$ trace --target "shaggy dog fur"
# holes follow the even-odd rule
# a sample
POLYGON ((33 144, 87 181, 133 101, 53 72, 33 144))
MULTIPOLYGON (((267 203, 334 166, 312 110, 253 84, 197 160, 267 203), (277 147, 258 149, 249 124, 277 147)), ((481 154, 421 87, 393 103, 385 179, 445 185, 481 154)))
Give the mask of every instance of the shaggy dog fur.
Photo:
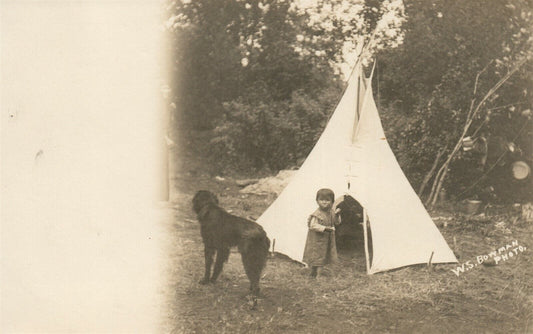
POLYGON ((262 270, 265 266, 270 246, 270 241, 262 227, 257 223, 230 214, 218 206, 218 198, 212 193, 205 190, 199 190, 192 200, 193 208, 197 215, 201 228, 201 234, 205 248, 205 276, 199 283, 204 284, 216 281, 223 268, 224 263, 228 260, 231 247, 237 246, 242 258, 243 265, 250 282, 250 289, 253 295, 257 296, 259 292, 259 282, 262 270), (211 267, 216 252, 216 259, 213 272, 211 276, 211 267))

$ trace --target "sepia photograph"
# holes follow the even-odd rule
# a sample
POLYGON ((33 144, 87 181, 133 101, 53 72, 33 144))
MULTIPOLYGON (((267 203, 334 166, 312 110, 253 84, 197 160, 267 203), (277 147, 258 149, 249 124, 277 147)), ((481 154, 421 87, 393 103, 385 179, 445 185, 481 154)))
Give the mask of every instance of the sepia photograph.
POLYGON ((0 333, 17 333, 533 333, 533 121, 533 0, 124 0, 28 1, 0 0, 1 99, 0 333))

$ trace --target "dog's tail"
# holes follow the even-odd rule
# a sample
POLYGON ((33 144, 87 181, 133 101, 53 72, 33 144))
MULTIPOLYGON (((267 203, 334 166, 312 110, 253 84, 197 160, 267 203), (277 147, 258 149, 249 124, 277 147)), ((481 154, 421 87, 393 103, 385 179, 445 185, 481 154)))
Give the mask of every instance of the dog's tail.
POLYGON ((269 238, 267 237, 266 232, 263 239, 263 240, 265 244, 265 248, 266 248, 267 252, 267 254, 270 249, 271 242, 269 238))

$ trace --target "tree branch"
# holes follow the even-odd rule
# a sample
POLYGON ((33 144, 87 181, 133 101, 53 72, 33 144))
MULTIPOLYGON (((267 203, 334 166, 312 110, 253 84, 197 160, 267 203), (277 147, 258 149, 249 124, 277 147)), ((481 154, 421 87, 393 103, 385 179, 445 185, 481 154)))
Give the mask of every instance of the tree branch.
MULTIPOLYGON (((475 107, 475 96, 473 97, 468 115, 461 135, 458 139, 454 148, 446 160, 440 168, 434 181, 430 195, 425 203, 431 208, 435 205, 438 197, 438 193, 441 188, 447 173, 450 164, 461 147, 463 139, 470 128, 475 116, 478 114, 484 104, 520 67, 526 63, 527 58, 525 58, 520 61, 508 72, 493 86, 489 90, 475 107)), ((477 74, 475 83, 474 94, 477 90, 479 77, 487 68, 488 64, 484 69, 477 74)))
POLYGON ((418 193, 419 197, 423 195, 422 194, 438 166, 438 161, 439 163, 440 159, 446 150, 448 146, 447 143, 444 147, 439 150, 432 166, 430 170, 425 176, 423 181, 419 189, 418 193))

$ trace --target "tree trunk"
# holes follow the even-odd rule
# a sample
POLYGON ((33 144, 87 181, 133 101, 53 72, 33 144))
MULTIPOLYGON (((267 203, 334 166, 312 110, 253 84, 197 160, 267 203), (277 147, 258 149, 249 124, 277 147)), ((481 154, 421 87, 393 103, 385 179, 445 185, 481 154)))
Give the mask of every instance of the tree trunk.
POLYGON ((440 149, 429 172, 425 175, 424 179, 419 189, 418 193, 419 197, 422 196, 423 192, 425 189, 427 185, 433 176, 438 166, 438 163, 440 159, 444 153, 447 147, 447 144, 446 146, 440 149))

